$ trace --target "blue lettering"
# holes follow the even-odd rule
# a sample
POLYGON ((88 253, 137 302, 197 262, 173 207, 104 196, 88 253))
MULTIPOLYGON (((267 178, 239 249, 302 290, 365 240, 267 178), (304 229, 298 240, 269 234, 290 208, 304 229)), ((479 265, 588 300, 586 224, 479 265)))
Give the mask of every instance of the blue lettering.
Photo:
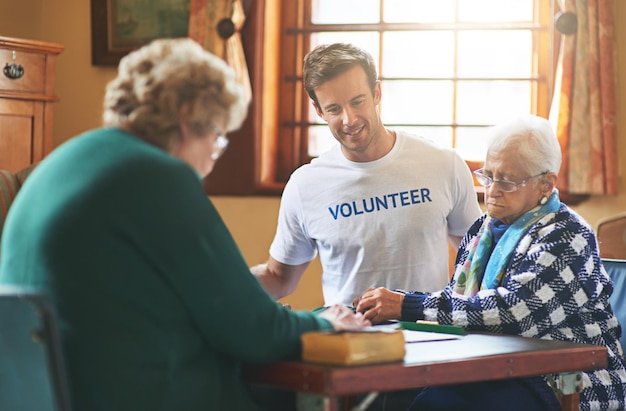
POLYGON ((364 213, 363 211, 359 211, 357 208, 356 201, 353 201, 352 204, 354 210, 354 214, 357 215, 363 214, 364 213))
POLYGON ((417 190, 412 190, 410 191, 411 195, 411 200, 413 204, 418 204, 421 202, 419 198, 419 190, 415 189, 417 190))
POLYGON ((376 211, 388 210, 391 202, 391 208, 410 206, 409 205, 433 201, 430 196, 430 188, 420 188, 407 191, 404 191, 366 198, 360 200, 355 200, 330 207, 327 208, 333 219, 336 220, 341 216, 346 218, 376 211), (358 207, 362 204, 362 208, 358 207))
POLYGON ((395 199, 398 195, 398 193, 394 193, 392 194, 388 194, 387 197, 391 198, 393 205, 394 209, 395 208, 397 207, 396 203, 396 199, 395 199))
POLYGON ((365 212, 366 212, 370 213, 374 211, 375 206, 374 205, 374 199, 370 197, 369 201, 371 206, 371 208, 368 208, 367 201, 368 200, 364 199, 362 200, 365 212))
POLYGON ((381 207, 381 205, 384 209, 388 209, 387 198, 386 196, 381 199, 380 197, 376 197, 376 202, 377 210, 380 211, 381 207))
POLYGON ((343 217, 347 217, 351 216, 352 212, 352 209, 349 203, 344 203, 340 206, 340 210, 343 217), (347 208, 347 211, 343 211, 346 210, 347 208))
POLYGON ((410 205, 409 201, 408 200, 408 192, 405 191, 400 193, 400 198, 402 206, 406 206, 410 205))

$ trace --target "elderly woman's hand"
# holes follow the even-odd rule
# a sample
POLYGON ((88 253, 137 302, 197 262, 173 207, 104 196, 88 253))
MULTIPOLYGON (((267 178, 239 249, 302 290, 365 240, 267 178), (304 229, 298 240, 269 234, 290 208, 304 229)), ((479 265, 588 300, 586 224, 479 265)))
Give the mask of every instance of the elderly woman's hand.
POLYGON ((326 319, 331 322, 335 330, 341 330, 366 327, 371 325, 370 321, 365 319, 362 313, 354 313, 349 307, 337 304, 329 307, 318 315, 321 317, 326 319))
POLYGON ((404 297, 403 293, 389 290, 383 287, 369 288, 362 296, 355 299, 353 304, 356 308, 356 311, 364 313, 365 318, 369 320, 373 323, 379 323, 388 320, 401 318, 402 310, 402 304, 404 297))

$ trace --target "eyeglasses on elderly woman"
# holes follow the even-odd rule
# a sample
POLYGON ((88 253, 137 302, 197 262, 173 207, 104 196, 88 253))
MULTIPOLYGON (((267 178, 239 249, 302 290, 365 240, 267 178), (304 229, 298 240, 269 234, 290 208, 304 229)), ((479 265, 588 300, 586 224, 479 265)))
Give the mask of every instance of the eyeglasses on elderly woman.
POLYGON ((491 177, 485 174, 483 168, 476 170, 473 174, 475 175, 477 182, 486 188, 488 188, 495 184, 498 189, 504 192, 510 193, 517 191, 519 187, 525 187, 528 182, 532 180, 540 177, 546 175, 548 171, 543 172, 534 176, 527 178, 519 182, 515 182, 503 180, 496 180, 491 177))
POLYGON ((214 143, 213 148, 213 152, 210 157, 214 160, 216 160, 221 157, 221 156, 227 148, 229 144, 229 141, 224 132, 216 127, 211 125, 210 127, 217 137, 214 143))

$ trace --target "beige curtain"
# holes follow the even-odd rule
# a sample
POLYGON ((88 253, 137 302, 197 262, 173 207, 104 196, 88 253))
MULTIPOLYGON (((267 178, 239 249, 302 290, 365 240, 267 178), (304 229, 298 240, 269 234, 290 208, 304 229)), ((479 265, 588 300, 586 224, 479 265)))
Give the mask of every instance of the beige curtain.
POLYGON ((249 103, 251 99, 251 85, 240 32, 245 22, 245 13, 241 0, 190 0, 190 6, 189 37, 196 41, 209 51, 225 60, 235 71, 238 80, 244 88, 249 103))
POLYGON ((559 8, 576 24, 568 25, 572 30, 572 34, 562 34, 556 75, 555 90, 550 116, 556 126, 557 133, 563 152, 563 163, 559 178, 559 187, 562 191, 573 194, 616 194, 618 186, 615 85, 614 24, 614 0, 558 0, 559 8))

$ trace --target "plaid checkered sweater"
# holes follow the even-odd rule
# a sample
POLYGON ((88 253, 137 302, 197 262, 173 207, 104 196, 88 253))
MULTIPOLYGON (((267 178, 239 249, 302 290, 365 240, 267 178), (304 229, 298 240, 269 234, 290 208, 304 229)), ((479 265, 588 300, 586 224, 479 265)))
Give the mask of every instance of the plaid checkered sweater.
MULTIPOLYGON (((422 319, 460 325, 471 331, 483 331, 554 340, 568 341, 607 346, 609 355, 608 368, 584 373, 580 410, 625 410, 626 382, 625 361, 619 339, 621 329, 609 303, 609 297, 613 290, 612 283, 601 264, 594 232, 584 220, 562 203, 558 212, 549 214, 533 225, 517 246, 510 260, 500 286, 495 289, 481 290, 475 296, 467 297, 453 292, 454 278, 444 290, 429 294, 407 294, 403 307, 403 318, 422 319)), ((463 263, 468 256, 467 243, 485 229, 485 215, 474 223, 461 243, 457 258, 456 267, 463 263)))

